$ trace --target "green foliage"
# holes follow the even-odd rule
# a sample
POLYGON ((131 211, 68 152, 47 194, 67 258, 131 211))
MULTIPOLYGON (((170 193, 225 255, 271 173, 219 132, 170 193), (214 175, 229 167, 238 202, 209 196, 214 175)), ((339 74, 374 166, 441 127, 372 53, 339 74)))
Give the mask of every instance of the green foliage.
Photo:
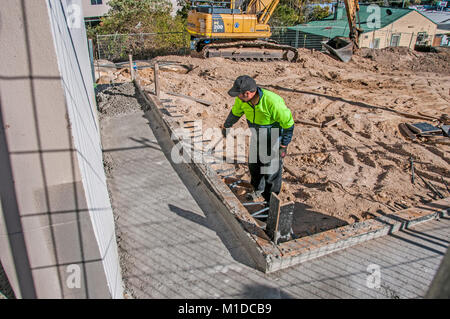
POLYGON ((183 31, 183 25, 178 19, 174 19, 169 15, 172 7, 170 2, 166 0, 112 0, 108 3, 111 8, 106 17, 102 18, 100 25, 95 30, 97 34, 126 33, 145 33, 173 31, 183 31))
POLYGON ((109 15, 113 15, 122 14, 126 15, 133 14, 131 15, 139 14, 143 12, 162 13, 170 13, 172 6, 170 1, 164 0, 111 0, 107 3, 110 7, 109 15))
POLYGON ((103 49, 107 51, 107 55, 113 60, 117 60, 126 59, 129 53, 133 54, 137 58, 146 58, 167 52, 177 52, 177 50, 181 50, 187 46, 187 39, 184 33, 185 28, 184 19, 180 16, 172 17, 170 13, 172 9, 172 4, 167 0, 112 0, 107 3, 111 6, 107 16, 102 18, 100 24, 94 28, 88 27, 87 32, 88 37, 96 40, 96 35, 103 35, 112 34, 116 36, 110 38, 102 37, 102 41, 107 42, 101 44, 103 49), (156 35, 148 36, 143 33, 156 33, 156 35), (137 36, 129 34, 138 34, 137 36))
POLYGON ((186 21, 187 19, 188 13, 189 9, 190 11, 191 5, 190 1, 184 0, 177 0, 177 5, 181 7, 177 12, 177 16, 186 21))
POLYGON ((333 0, 281 0, 279 4, 272 17, 270 24, 273 26, 290 26, 298 24, 305 23, 312 20, 319 20, 324 18, 330 15, 331 13, 328 7, 322 8, 319 5, 312 8, 309 6, 316 3, 331 3, 333 0))
POLYGON ((276 26, 291 26, 296 24, 303 23, 303 17, 300 15, 298 11, 286 4, 279 4, 274 13, 270 21, 270 24, 276 26))
POLYGON ((321 20, 329 16, 331 13, 329 9, 329 7, 325 7, 315 6, 311 12, 308 16, 308 21, 321 20))

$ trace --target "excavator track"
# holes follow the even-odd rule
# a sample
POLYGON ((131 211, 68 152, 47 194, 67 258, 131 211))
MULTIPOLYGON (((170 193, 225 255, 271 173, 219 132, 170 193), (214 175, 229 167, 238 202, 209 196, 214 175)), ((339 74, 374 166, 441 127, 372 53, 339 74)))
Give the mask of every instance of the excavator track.
POLYGON ((276 61, 285 60, 291 62, 295 62, 298 57, 298 53, 297 49, 288 45, 283 45, 272 42, 257 40, 252 41, 221 42, 216 42, 203 46, 202 53, 204 58, 221 57, 238 61, 276 61))

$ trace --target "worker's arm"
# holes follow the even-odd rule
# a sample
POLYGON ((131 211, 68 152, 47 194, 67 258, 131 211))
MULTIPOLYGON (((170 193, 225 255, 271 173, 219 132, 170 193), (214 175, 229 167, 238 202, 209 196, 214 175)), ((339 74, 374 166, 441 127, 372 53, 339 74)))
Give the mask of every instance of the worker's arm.
POLYGON ((231 110, 227 118, 224 123, 224 128, 231 128, 240 118, 240 116, 235 116, 231 110))
POLYGON ((231 128, 240 118, 244 113, 240 104, 239 101, 236 100, 224 124, 224 128, 231 128))
POLYGON ((282 129, 281 138, 281 146, 285 147, 291 142, 293 134, 294 128, 294 122, 292 114, 289 108, 286 107, 283 100, 279 100, 277 104, 272 106, 272 117, 275 121, 279 123, 282 129))
POLYGON ((282 131, 281 146, 283 147, 287 147, 287 145, 291 142, 293 134, 294 128, 294 123, 290 128, 286 129, 283 129, 282 131))

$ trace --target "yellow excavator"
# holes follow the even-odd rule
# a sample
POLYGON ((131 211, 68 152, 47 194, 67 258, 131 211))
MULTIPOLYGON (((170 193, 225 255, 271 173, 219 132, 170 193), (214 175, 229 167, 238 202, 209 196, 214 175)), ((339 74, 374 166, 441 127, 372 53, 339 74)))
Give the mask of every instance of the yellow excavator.
MULTIPOLYGON (((253 60, 260 61, 283 60, 295 62, 298 56, 297 48, 287 45, 279 44, 269 39, 272 33, 268 23, 280 0, 229 0, 227 1, 191 1, 191 9, 188 13, 187 24, 187 30, 191 37, 191 48, 201 52, 204 57, 222 57, 235 60, 253 60)), ((350 29, 350 39, 347 43, 357 45, 358 37, 356 29, 356 11, 359 7, 357 0, 345 0, 350 29)), ((335 50, 338 54, 344 50, 338 51, 345 45, 340 39, 330 43, 329 47, 335 50)))
POLYGON ((222 57, 237 60, 258 60, 262 61, 279 60, 296 61, 298 54, 297 49, 288 45, 282 45, 268 39, 272 34, 268 22, 280 0, 229 0, 227 1, 191 1, 191 9, 188 14, 187 23, 187 30, 191 36, 191 48, 201 52, 204 57, 222 57))

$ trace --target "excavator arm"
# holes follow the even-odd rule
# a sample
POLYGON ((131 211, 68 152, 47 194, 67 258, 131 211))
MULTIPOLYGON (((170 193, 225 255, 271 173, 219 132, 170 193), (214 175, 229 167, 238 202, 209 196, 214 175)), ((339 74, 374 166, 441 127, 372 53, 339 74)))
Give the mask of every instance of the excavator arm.
POLYGON ((359 5, 358 0, 344 0, 347 16, 349 28, 349 36, 347 39, 342 37, 336 37, 332 39, 326 43, 324 43, 324 47, 332 54, 336 56, 344 62, 349 62, 353 54, 359 47, 359 37, 362 31, 359 26, 359 5))
MULTIPOLYGON (((358 0, 344 0, 350 32, 349 33, 349 37, 353 44, 354 44, 354 49, 359 48, 359 36, 362 30, 358 27, 357 22, 357 16, 360 10, 358 0)), ((359 15, 358 17, 358 23, 359 21, 359 15)))
POLYGON ((258 23, 263 24, 267 24, 279 3, 279 0, 250 0, 247 7, 247 12, 254 13, 258 15, 258 23))

